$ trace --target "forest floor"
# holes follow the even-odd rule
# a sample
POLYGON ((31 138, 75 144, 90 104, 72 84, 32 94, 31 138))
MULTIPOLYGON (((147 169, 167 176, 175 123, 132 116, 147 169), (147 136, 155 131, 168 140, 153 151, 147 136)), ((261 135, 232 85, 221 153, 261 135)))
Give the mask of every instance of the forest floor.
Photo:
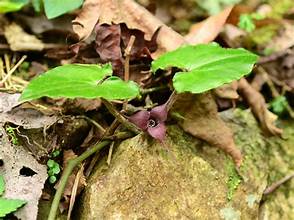
POLYGON ((294 126, 294 2, 290 0, 234 0, 226 1, 184 0, 180 1, 126 0, 80 0, 64 1, 54 4, 48 0, 4 0, 0 5, 0 219, 87 219, 257 219, 294 219, 291 196, 294 192, 294 185, 291 181, 294 170, 294 126), (186 53, 178 48, 194 48, 195 52, 186 53), (229 61, 226 56, 238 54, 242 54, 229 61), (192 77, 184 82, 183 75, 192 77), (198 70, 199 77, 192 75, 198 70))

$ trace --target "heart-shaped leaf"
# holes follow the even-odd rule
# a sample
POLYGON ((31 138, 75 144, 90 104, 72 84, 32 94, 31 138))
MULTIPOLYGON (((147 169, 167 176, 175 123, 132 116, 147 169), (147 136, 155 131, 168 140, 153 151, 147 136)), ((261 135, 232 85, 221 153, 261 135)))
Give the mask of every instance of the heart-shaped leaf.
POLYGON ((19 10, 29 2, 28 0, 13 0, 15 1, 9 0, 1 0, 0 3, 0 13, 5 13, 17 11, 19 10))
POLYGON ((53 98, 58 98, 62 97, 69 98, 88 98, 88 99, 100 97, 111 100, 118 99, 128 99, 136 97, 139 93, 139 88, 133 81, 126 82, 117 77, 112 76, 112 69, 110 64, 103 65, 83 64, 69 64, 52 69, 32 80, 25 90, 23 92, 20 98, 21 101, 27 101, 46 96, 53 98))
POLYGON ((201 93, 241 78, 252 70, 254 64, 257 60, 258 56, 244 49, 225 49, 214 43, 210 44, 202 44, 194 46, 185 46, 170 52, 163 55, 152 63, 152 68, 154 72, 159 69, 165 69, 171 67, 178 67, 184 71, 176 73, 173 79, 173 85, 177 92, 184 92, 201 93))
POLYGON ((19 208, 26 204, 26 201, 15 199, 6 199, 0 198, 0 218, 5 217, 6 215, 11 213, 15 211, 19 208))
POLYGON ((83 0, 44 0, 44 5, 46 16, 50 19, 54 18, 71 11, 78 8, 83 4, 83 0))

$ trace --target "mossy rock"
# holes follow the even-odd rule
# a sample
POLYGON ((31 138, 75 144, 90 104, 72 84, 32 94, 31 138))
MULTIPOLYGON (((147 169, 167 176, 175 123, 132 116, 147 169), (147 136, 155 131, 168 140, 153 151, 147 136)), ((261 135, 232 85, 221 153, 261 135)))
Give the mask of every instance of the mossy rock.
MULTIPOLYGON (((212 219, 234 220, 239 219, 257 219, 259 215, 259 210, 262 194, 268 183, 268 176, 270 165, 268 143, 269 139, 264 138, 254 118, 249 111, 236 110, 227 112, 221 115, 234 132, 237 145, 241 150, 244 156, 244 162, 238 173, 235 169, 231 159, 220 150, 208 145, 185 133, 177 125, 169 126, 167 139, 164 146, 143 134, 124 141, 116 147, 110 166, 106 165, 105 159, 100 162, 89 180, 81 201, 78 218, 83 220, 98 219, 212 219)), ((273 142, 278 139, 274 137, 273 142)))

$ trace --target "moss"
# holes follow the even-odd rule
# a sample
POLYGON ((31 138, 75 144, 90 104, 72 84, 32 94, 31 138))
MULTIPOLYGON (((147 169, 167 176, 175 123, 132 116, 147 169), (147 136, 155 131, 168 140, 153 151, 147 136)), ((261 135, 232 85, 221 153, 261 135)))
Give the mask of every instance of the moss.
POLYGON ((228 189, 227 194, 227 198, 230 202, 232 200, 234 193, 238 187, 241 182, 241 178, 239 174, 237 172, 234 165, 231 161, 229 161, 226 166, 226 170, 228 174, 227 187, 228 189))
POLYGON ((264 45, 266 44, 276 35, 279 28, 279 25, 275 24, 271 24, 257 29, 253 31, 251 35, 250 36, 251 40, 257 45, 264 45))

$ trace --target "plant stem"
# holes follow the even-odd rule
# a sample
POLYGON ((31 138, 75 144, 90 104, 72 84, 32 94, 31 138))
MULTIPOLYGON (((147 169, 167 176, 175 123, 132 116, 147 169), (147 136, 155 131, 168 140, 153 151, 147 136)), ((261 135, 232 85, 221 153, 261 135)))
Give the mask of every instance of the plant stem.
POLYGON ((167 102, 167 111, 169 111, 176 100, 177 100, 178 96, 175 91, 173 91, 169 98, 167 102))
POLYGON ((272 186, 267 187, 263 193, 263 195, 267 195, 273 192, 280 187, 280 186, 294 177, 294 172, 284 177, 271 185, 272 186))
POLYGON ((131 132, 119 132, 115 133, 114 135, 112 135, 105 137, 105 140, 112 140, 112 141, 124 139, 130 138, 134 136, 135 135, 131 132))
POLYGON ((141 96, 142 95, 143 95, 151 93, 158 91, 163 90, 168 88, 168 86, 164 85, 156 87, 145 89, 140 89, 141 96))
POLYGON ((126 56, 124 69, 125 71, 124 76, 124 80, 127 81, 129 81, 130 74, 129 69, 130 57, 132 48, 134 44, 135 40, 136 39, 134 35, 131 35, 131 36, 126 49, 125 50, 125 58, 126 56))
POLYGON ((57 214, 59 203, 67 183, 67 181, 73 170, 76 166, 80 165, 82 161, 83 161, 96 152, 109 144, 112 141, 106 140, 104 141, 103 141, 86 151, 78 157, 77 157, 73 159, 69 160, 60 180, 60 183, 54 197, 49 214, 48 219, 49 220, 55 220, 57 214))
POLYGON ((112 103, 105 99, 101 99, 103 103, 111 114, 121 123, 128 129, 136 134, 139 134, 141 132, 134 124, 130 122, 118 111, 115 108, 112 104, 112 103))
POLYGON ((75 116, 75 118, 84 119, 91 123, 102 133, 106 132, 105 131, 105 130, 102 125, 99 124, 99 123, 92 119, 84 115, 78 115, 80 116, 75 116))

